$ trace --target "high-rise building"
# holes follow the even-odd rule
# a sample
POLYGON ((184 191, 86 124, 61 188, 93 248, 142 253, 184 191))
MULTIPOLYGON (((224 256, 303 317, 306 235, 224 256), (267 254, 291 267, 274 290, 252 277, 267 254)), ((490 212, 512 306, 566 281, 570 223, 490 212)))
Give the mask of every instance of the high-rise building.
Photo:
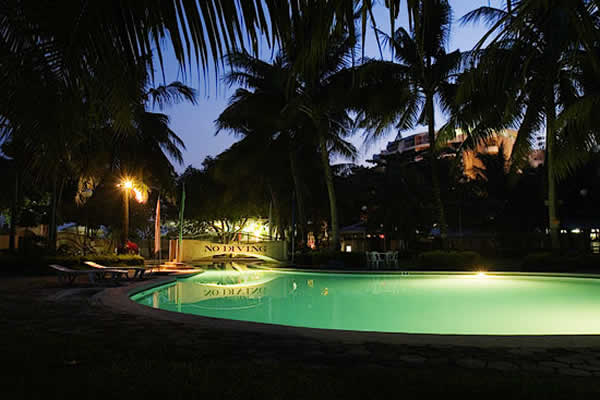
MULTIPOLYGON (((493 154, 497 154, 502 147, 506 160, 510 159, 512 151, 517 135, 517 131, 508 129, 499 132, 477 143, 473 149, 463 150, 462 155, 464 170, 466 176, 472 179, 476 177, 476 172, 478 168, 483 168, 483 163, 475 156, 482 153, 493 154)), ((379 153, 374 155, 372 162, 380 166, 385 166, 387 157, 408 153, 414 153, 414 162, 420 162, 423 158, 423 154, 419 154, 430 147, 428 132, 422 132, 416 134, 404 137, 399 133, 395 139, 387 144, 386 148, 379 153)), ((442 153, 442 157, 453 157, 468 137, 462 130, 457 130, 453 138, 447 141, 446 144, 448 151, 442 153)), ((538 150, 531 153, 529 159, 529 163, 533 166, 537 166, 543 163, 543 151, 538 150)))

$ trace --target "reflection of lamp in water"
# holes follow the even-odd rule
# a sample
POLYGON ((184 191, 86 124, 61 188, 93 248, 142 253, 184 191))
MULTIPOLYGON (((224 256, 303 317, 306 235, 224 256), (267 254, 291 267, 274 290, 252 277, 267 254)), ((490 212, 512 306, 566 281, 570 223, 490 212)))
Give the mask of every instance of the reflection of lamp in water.
POLYGON ((308 286, 312 288, 313 286, 314 288, 314 280, 310 279, 311 280, 307 280, 307 282, 308 286))
POLYGON ((322 296, 327 296, 328 294, 328 288, 324 288, 321 293, 322 296))
POLYGON ((156 290, 153 294, 152 299, 152 306, 155 308, 160 308, 159 292, 157 291, 156 290))
POLYGON ((297 286, 296 282, 293 282, 292 287, 292 289, 294 292, 297 288, 297 286))

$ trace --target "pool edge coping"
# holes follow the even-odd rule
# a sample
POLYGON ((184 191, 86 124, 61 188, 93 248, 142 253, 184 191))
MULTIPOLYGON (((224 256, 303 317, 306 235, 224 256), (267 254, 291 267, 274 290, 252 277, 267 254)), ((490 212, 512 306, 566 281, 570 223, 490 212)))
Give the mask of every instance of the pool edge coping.
MULTIPOLYGON (((196 275, 190 274, 179 276, 170 276, 149 282, 137 282, 126 287, 108 288, 95 295, 93 300, 112 309, 130 314, 139 315, 182 324, 191 325, 197 328, 215 330, 226 330, 232 332, 260 334, 293 338, 350 344, 379 343, 391 345, 475 347, 486 348, 495 347, 514 348, 600 348, 600 335, 468 335, 446 334, 423 334, 342 330, 302 327, 215 318, 157 309, 140 304, 130 299, 134 294, 196 275)), ((563 276, 571 274, 559 274, 563 276)), ((596 274, 595 278, 600 279, 596 274)))

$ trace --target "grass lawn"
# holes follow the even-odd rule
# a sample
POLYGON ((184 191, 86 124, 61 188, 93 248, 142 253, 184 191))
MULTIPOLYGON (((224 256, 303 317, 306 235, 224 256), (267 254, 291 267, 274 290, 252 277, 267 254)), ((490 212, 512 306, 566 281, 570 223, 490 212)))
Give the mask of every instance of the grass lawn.
MULTIPOLYGON (((511 352, 506 349, 485 349, 454 347, 415 347, 374 344, 350 345, 305 339, 209 330, 132 315, 119 314, 90 300, 99 289, 81 287, 79 293, 55 299, 61 289, 53 277, 37 278, 12 278, 0 280, 0 351, 4 367, 0 379, 0 391, 5 399, 40 398, 105 398, 160 396, 170 399, 208 398, 279 399, 306 398, 415 398, 416 394, 448 398, 532 398, 555 399, 592 398, 600 393, 600 376, 581 377, 558 374, 554 371, 534 368, 537 362, 571 354, 568 350, 533 352, 521 349, 511 352), (503 371, 489 367, 495 360, 518 366, 503 371), (463 360, 484 360, 485 368, 473 362, 469 366, 463 360)), ((589 349, 582 353, 594 353, 600 349, 589 349)))

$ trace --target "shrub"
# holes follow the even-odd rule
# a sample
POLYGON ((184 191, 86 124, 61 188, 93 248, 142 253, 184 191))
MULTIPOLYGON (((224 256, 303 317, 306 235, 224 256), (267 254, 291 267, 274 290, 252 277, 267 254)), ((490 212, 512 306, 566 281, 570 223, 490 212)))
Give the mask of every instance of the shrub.
POLYGON ((526 256, 523 261, 522 264, 523 269, 534 271, 561 271, 565 272, 574 271, 596 271, 600 270, 600 255, 585 254, 579 255, 557 255, 550 253, 534 253, 526 256))
POLYGON ((425 267, 433 269, 443 268, 462 269, 471 269, 476 266, 480 261, 480 255, 473 251, 448 251, 436 250, 421 253, 417 255, 416 262, 417 266, 421 267, 425 267))
POLYGON ((318 267, 326 269, 329 268, 352 268, 354 269, 365 268, 366 262, 365 253, 361 252, 345 252, 325 250, 320 250, 318 251, 310 251, 306 253, 297 254, 295 257, 295 261, 297 265, 301 266, 318 267))

